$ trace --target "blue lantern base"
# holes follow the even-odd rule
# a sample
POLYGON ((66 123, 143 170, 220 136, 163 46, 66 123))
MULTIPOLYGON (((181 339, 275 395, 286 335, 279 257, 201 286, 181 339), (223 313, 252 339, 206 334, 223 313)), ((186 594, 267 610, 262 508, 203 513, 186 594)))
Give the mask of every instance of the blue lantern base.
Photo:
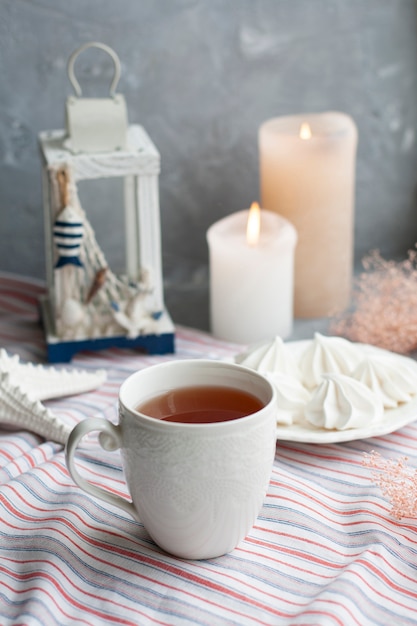
POLYGON ((159 334, 140 335, 134 338, 129 338, 125 336, 102 337, 87 339, 64 341, 53 335, 48 302, 47 298, 41 298, 40 302, 41 308, 42 320, 44 328, 47 348, 47 360, 51 363, 66 363, 70 361, 76 353, 83 351, 96 351, 108 349, 115 347, 120 348, 138 349, 141 351, 151 355, 175 353, 175 336, 173 323, 165 310, 160 320, 163 324, 164 331, 159 334))

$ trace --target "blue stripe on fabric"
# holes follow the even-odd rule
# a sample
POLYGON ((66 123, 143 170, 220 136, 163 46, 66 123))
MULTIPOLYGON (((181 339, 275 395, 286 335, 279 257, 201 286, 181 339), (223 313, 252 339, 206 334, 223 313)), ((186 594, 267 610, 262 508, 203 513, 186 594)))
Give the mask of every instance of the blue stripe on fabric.
MULTIPOLYGON (((381 611, 381 605, 379 601, 369 599, 369 593, 366 593, 368 586, 362 587, 352 581, 344 579, 343 582, 343 587, 351 586, 358 590, 362 600, 360 607, 361 619, 364 612, 367 616, 370 622, 367 622, 373 626, 387 626, 387 624, 392 624, 392 626, 406 626, 406 624, 410 624, 410 626, 416 626, 417 621, 413 619, 405 618, 402 612, 395 612, 384 604, 382 610, 384 614, 383 621, 376 621, 376 610, 381 611), (364 600, 371 604, 374 609, 372 612, 368 609, 364 610, 365 603, 364 600), (389 614, 392 619, 387 619, 389 614)), ((326 589, 326 592, 338 598, 341 596, 352 601, 352 596, 345 592, 341 593, 340 586, 336 591, 331 589, 330 586, 326 589)), ((369 585, 371 590, 375 590, 377 586, 369 585)), ((339 599, 339 603, 342 607, 343 605, 339 599)), ((393 589, 389 591, 393 594, 393 589)), ((397 608, 401 611, 401 607, 397 608)))
MULTIPOLYGON (((90 563, 81 560, 67 544, 58 541, 49 535, 36 534, 35 537, 55 542, 64 547, 77 562, 81 561, 82 565, 96 575, 102 576, 118 584, 114 587, 109 585, 108 589, 115 595, 132 604, 126 608, 131 613, 134 609, 134 605, 137 601, 137 594, 131 594, 121 591, 120 584, 130 588, 135 592, 142 592, 140 605, 147 609, 157 610, 159 614, 180 618, 184 621, 196 626, 210 626, 211 621, 196 620, 195 616, 191 616, 179 611, 161 609, 160 600, 166 599, 168 590, 159 591, 150 587, 146 580, 139 584, 122 576, 118 576, 103 569, 93 567, 90 563), (157 605, 144 601, 143 591, 158 599, 157 605)), ((42 546, 40 553, 46 553, 51 555, 53 561, 57 559, 68 567, 76 576, 76 580, 78 579, 90 587, 103 590, 103 585, 94 582, 94 578, 89 579, 82 575, 80 571, 74 568, 69 561, 57 553, 42 546)), ((169 596, 170 601, 180 605, 189 612, 190 603, 177 597, 169 596)), ((14 547, 5 548, 13 554, 17 551, 34 553, 34 548, 19 548, 14 547)), ((100 611, 111 617, 120 615, 108 611, 100 604, 100 611)), ((213 615, 216 619, 216 614, 209 611, 205 608, 197 607, 200 612, 206 612, 208 616, 213 615)), ((82 604, 90 607, 92 611, 97 610, 94 605, 88 604, 83 595, 82 604)), ((168 576, 184 583, 184 579, 170 572, 168 576)), ((240 622, 228 619, 227 624, 240 626, 240 622)), ((70 592, 68 587, 61 582, 71 597, 78 597, 70 592)), ((137 559, 125 557, 126 561, 137 563, 137 559)), ((157 578, 154 584, 164 586, 157 578)), ((108 566, 115 569, 109 561, 108 566)), ((68 601, 67 606, 73 606, 68 601)), ((137 557, 140 561, 140 552, 137 557)), ((140 579, 140 573, 136 576, 140 579)), ((149 565, 142 563, 144 566, 149 565)))
MULTIPOLYGON (((264 579, 258 576, 246 575, 252 579, 258 581, 264 585, 268 585, 277 590, 295 595, 300 598, 311 599, 317 598, 329 591, 334 594, 337 598, 341 597, 351 601, 352 596, 345 592, 341 592, 339 587, 338 591, 333 591, 330 586, 330 583, 324 586, 322 580, 316 583, 312 581, 307 581, 302 578, 280 572, 290 584, 288 587, 282 585, 273 585, 268 578, 264 579), (310 594, 302 594, 299 585, 303 584, 317 589, 310 594), (322 590, 323 594, 316 595, 318 590, 322 590), (297 585, 295 588, 294 583, 297 585)), ((376 609, 380 609, 381 605, 378 601, 370 599, 368 594, 364 592, 361 586, 356 584, 352 581, 343 580, 343 585, 348 584, 355 588, 363 600, 368 600, 376 609)), ((227 558, 240 562, 238 563, 246 562, 250 565, 259 566, 235 553, 230 553, 227 558)), ((241 567, 236 569, 225 566, 223 562, 219 567, 219 571, 226 569, 233 572, 241 569, 241 567)), ((276 568, 272 566, 263 566, 272 575, 276 576, 277 572, 276 568)), ((342 572, 335 572, 334 577, 331 582, 336 584, 342 572)), ((397 618, 401 615, 391 610, 392 616, 397 618)), ((394 591, 384 583, 384 588, 389 590, 390 594, 394 591)), ((307 606, 306 611, 302 610, 301 613, 304 616, 309 613, 307 606)), ((355 565, 354 558, 347 565, 355 565)), ((369 586, 372 591, 376 588, 371 583, 369 586)), ((276 556, 278 553, 274 550, 269 550, 276 556)), ((386 626, 386 623, 381 622, 381 626, 386 626)), ((398 584, 397 580, 391 579, 393 582, 398 584)), ((402 624, 402 622, 392 622, 395 624, 402 624)), ((340 604, 343 608, 343 603, 341 600, 340 604)), ((374 621, 368 622, 374 624, 374 621)), ((363 608, 361 603, 361 610, 363 608)))
MULTIPOLYGON (((47 538, 64 547, 72 554, 75 559, 79 560, 74 551, 66 544, 65 544, 58 539, 50 535, 44 535, 41 533, 36 533, 36 539, 43 539, 47 538)), ((97 573, 101 573, 110 578, 116 580, 122 580, 126 582, 126 580, 99 569, 94 568, 88 563, 80 561, 89 569, 97 573)), ((109 542, 108 548, 104 542, 101 547, 104 553, 114 555, 113 544, 109 542)), ((142 563, 142 566, 155 572, 164 572, 164 568, 158 568, 148 563, 142 563)), ((216 591, 216 595, 227 596, 227 588, 233 588, 222 583, 223 591, 216 591)), ((138 557, 123 556, 123 559, 127 562, 137 563, 137 558, 140 558, 140 553, 138 553, 138 557)), ((183 577, 177 575, 170 571, 169 576, 181 583, 185 582, 184 581, 183 577)), ((65 524, 64 520, 55 519, 54 522, 57 526, 64 526, 68 532, 68 524, 65 524)), ((131 583, 133 587, 150 591, 146 586, 131 583)), ((20 535, 13 535, 15 542, 17 538, 25 539, 27 534, 23 533, 20 535)), ((55 551, 43 549, 39 551, 57 555, 55 551)), ((235 599, 235 602, 245 606, 244 601, 235 599)), ((84 510, 88 517, 92 518, 90 510, 84 510)), ((88 546, 88 541, 89 535, 86 535, 84 541, 88 546)), ((135 552, 135 548, 130 547, 125 549, 127 549, 131 552, 135 552)), ((239 621, 229 621, 230 624, 235 624, 239 625, 239 621)), ((38 523, 42 522, 41 518, 33 518, 38 523)), ((155 592, 158 597, 163 597, 166 595, 155 592)), ((14 547, 9 549, 12 551, 16 551, 16 544, 14 547)), ((35 492, 34 496, 39 500, 41 500, 35 492)), ((182 602, 177 597, 172 600, 182 602)), ((205 587, 197 584, 197 586, 200 589, 205 587)), ((71 531, 74 533, 74 537, 77 537, 75 531, 71 531)), ((48 524, 48 521, 44 521, 45 525, 48 524)), ((188 606, 188 603, 184 603, 184 606, 188 606)), ((201 622, 194 622, 190 622, 196 624, 201 622)), ((267 606, 269 604, 263 603, 267 606)), ((67 565, 71 568, 70 564, 67 565)), ((30 549, 26 550, 30 552, 30 549)), ((187 584, 192 584, 188 582, 187 584)), ((170 612, 166 614, 171 614, 170 612)), ((78 574, 80 576, 79 571, 78 574)), ((91 506, 91 499, 90 504, 91 506)))
MULTIPOLYGON (((407 546, 390 532, 389 529, 383 530, 379 527, 377 533, 374 527, 360 530, 347 530, 345 526, 339 529, 335 529, 332 525, 325 524, 317 518, 300 511, 287 507, 270 505, 266 504, 266 508, 270 507, 291 512, 295 512, 308 520, 313 520, 315 527, 319 523, 321 527, 326 530, 321 532, 310 525, 297 523, 292 520, 279 520, 280 525, 287 526, 293 529, 306 530, 318 537, 323 541, 326 539, 332 543, 340 547, 364 548, 375 545, 375 541, 350 544, 335 538, 338 537, 365 537, 368 535, 379 536, 389 542, 383 544, 379 540, 378 545, 380 544, 392 554, 397 556, 402 562, 405 559, 398 557, 394 549, 389 547, 388 543, 391 541, 396 545, 417 555, 417 547, 407 546)), ((263 516, 258 519, 264 519, 276 523, 277 518, 263 516)), ((364 524, 370 523, 369 519, 358 520, 364 524)), ((417 562, 411 566, 417 570, 417 562)))
POLYGON ((0 615, 8 619, 13 619, 13 622, 9 622, 9 624, 19 623, 20 624, 30 624, 31 626, 35 626, 34 620, 42 626, 48 623, 51 624, 56 624, 56 616, 55 612, 52 612, 50 606, 39 597, 33 596, 20 600, 15 600, 11 601, 8 595, 0 592, 0 598, 4 601, 4 606, 8 605, 11 607, 21 607, 33 602, 36 604, 41 606, 43 611, 50 616, 48 622, 39 620, 33 612, 29 612, 26 608, 24 612, 20 613, 17 619, 15 615, 11 616, 5 612, 1 610, 1 602, 0 605, 0 615), (30 616, 31 621, 26 623, 24 619, 25 615, 30 616))

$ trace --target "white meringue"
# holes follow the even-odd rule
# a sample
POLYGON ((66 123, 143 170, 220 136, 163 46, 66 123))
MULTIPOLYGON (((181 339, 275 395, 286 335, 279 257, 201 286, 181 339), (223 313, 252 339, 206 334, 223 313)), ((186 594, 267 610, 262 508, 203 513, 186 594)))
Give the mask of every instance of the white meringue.
POLYGON ((304 409, 309 400, 311 395, 297 378, 283 374, 267 372, 265 376, 275 387, 277 395, 277 423, 288 425, 304 421, 304 409))
POLYGON ((358 365, 351 375, 355 379, 363 383, 381 398, 385 408, 395 408, 401 403, 409 402, 417 392, 417 368, 407 364, 402 360, 380 356, 368 356, 358 365))
POLYGON ((345 339, 340 337, 328 337, 324 336, 319 333, 315 333, 313 340, 302 355, 300 360, 301 380, 308 388, 312 389, 321 383, 322 375, 328 373, 339 373, 348 376, 362 359, 363 353, 356 345, 345 339))
POLYGON ((305 417, 308 422, 319 428, 342 430, 354 428, 362 428, 371 424, 382 418, 384 413, 383 403, 380 397, 362 383, 357 380, 342 374, 323 374, 323 381, 315 391, 310 401, 305 408, 305 417))
POLYGON ((283 341, 281 337, 277 336, 271 341, 250 347, 246 352, 240 354, 235 357, 235 362, 262 373, 265 372, 275 372, 296 377, 300 377, 300 373, 297 362, 294 355, 283 341))

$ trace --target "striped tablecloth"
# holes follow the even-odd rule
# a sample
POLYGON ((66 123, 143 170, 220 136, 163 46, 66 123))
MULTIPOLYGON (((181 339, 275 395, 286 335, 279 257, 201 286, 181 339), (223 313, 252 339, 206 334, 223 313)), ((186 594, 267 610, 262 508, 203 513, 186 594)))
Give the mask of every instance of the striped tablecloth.
MULTIPOLYGON (((365 452, 373 449, 392 459, 405 454, 411 467, 417 467, 417 421, 395 433, 377 438, 330 445, 278 443, 270 487, 257 523, 247 538, 231 554, 207 561, 181 561, 162 552, 151 540, 142 526, 120 511, 88 496, 73 484, 66 469, 62 447, 28 432, 0 430, 0 625, 168 625, 299 625, 342 626, 376 624, 402 625, 417 624, 417 520, 409 518, 398 521, 391 515, 391 506, 362 463, 365 452)), ((0 346, 28 361, 44 361, 45 347, 37 310, 37 299, 44 287, 39 283, 2 274, 0 278, 0 346)), ((130 372, 169 357, 142 356, 134 352, 116 350, 78 355, 71 366, 88 369, 106 368, 108 381, 95 392, 46 403, 70 425, 88 416, 103 416, 115 420, 118 386, 130 372)), ((86 478, 119 494, 127 495, 118 453, 104 452, 94 440, 88 440, 80 448, 79 463, 86 478)), ((178 328, 176 357, 204 357, 222 358, 232 355, 237 349, 196 330, 178 328)))

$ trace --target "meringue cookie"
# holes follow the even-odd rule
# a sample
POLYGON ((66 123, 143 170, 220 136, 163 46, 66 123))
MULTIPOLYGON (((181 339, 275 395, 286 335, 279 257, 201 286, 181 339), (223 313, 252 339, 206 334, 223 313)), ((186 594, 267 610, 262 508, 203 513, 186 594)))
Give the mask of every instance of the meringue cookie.
POLYGON ((280 337, 276 336, 272 341, 253 346, 245 352, 240 354, 235 357, 235 362, 260 372, 275 372, 298 377, 301 375, 295 357, 280 337))
POLYGON ((357 380, 342 374, 324 374, 323 381, 315 391, 310 401, 305 408, 305 417, 308 422, 319 428, 342 430, 353 428, 362 428, 371 424, 382 418, 384 410, 381 398, 365 385, 357 380))
POLYGON ((275 387, 277 394, 277 423, 288 425, 304 421, 304 409, 309 400, 311 395, 297 378, 276 372, 268 372, 264 375, 275 387))
POLYGON ((300 360, 301 380, 308 388, 312 389, 321 383, 323 374, 328 373, 337 373, 345 375, 349 375, 362 359, 363 355, 362 351, 356 346, 346 339, 339 337, 328 337, 324 336, 319 333, 315 333, 314 338, 309 346, 302 355, 300 360))
POLYGON ((363 383, 381 398, 385 408, 395 408, 401 403, 409 402, 417 392, 417 368, 408 365, 403 361, 376 356, 368 356, 358 365, 351 375, 355 379, 363 383))

